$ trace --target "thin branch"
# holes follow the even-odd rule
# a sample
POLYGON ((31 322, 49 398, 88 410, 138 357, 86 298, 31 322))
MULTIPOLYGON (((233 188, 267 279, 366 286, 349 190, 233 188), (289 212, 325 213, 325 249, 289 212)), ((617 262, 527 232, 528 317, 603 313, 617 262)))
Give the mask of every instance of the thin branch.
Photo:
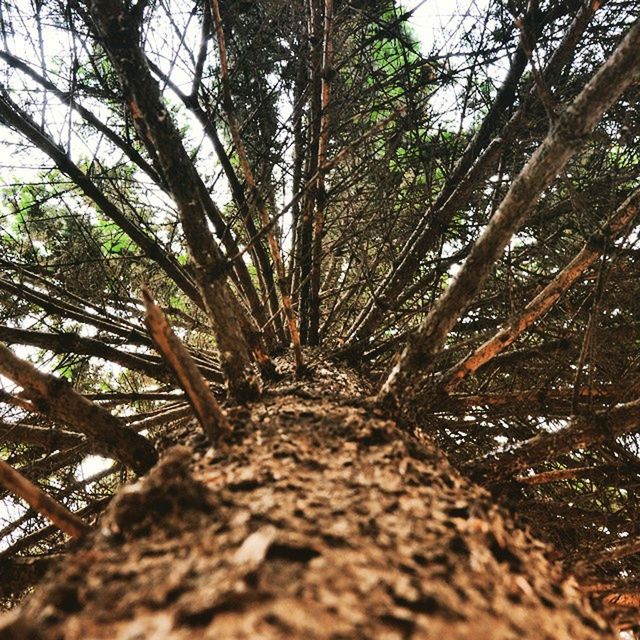
POLYGON ((81 538, 90 531, 90 527, 82 520, 73 514, 65 507, 28 480, 4 461, 0 460, 0 482, 8 489, 26 501, 36 511, 47 518, 62 531, 75 539, 81 538))
MULTIPOLYGON (((518 79, 525 70, 526 57, 521 43, 508 74, 484 120, 453 169, 436 201, 425 213, 414 233, 402 249, 398 259, 383 281, 373 294, 371 300, 358 315, 348 332, 347 348, 342 351, 345 357, 357 352, 387 314, 387 310, 396 299, 399 291, 403 291, 425 256, 439 241, 453 218, 468 199, 481 178, 488 174, 503 150, 526 120, 531 102, 536 93, 533 86, 528 96, 509 120, 499 138, 490 139, 500 118, 513 102, 518 79)), ((575 54, 577 44, 599 6, 597 2, 586 2, 581 7, 563 39, 544 70, 543 78, 550 87, 575 54)), ((544 21, 537 21, 538 29, 544 21)))
MULTIPOLYGON (((240 128, 236 117, 229 83, 227 54, 224 33, 218 0, 212 0, 212 11, 214 20, 220 59, 220 75, 223 91, 225 109, 231 134, 245 179, 252 193, 263 226, 269 225, 270 217, 263 197, 259 193, 254 175, 249 162, 243 141, 240 135, 240 128)), ((278 283, 283 307, 287 321, 296 362, 297 371, 301 373, 304 367, 298 323, 293 307, 290 293, 288 288, 282 253, 277 239, 273 231, 269 231, 266 235, 278 278, 278 283)))
POLYGON ((145 320, 151 336, 155 344, 170 368, 174 373, 181 387, 184 391, 204 431, 211 443, 215 445, 222 439, 231 433, 231 426, 226 418, 212 392, 203 378, 194 362, 182 343, 172 330, 160 307, 156 305, 146 287, 143 291, 143 298, 146 310, 145 320))
POLYGON ((488 477, 493 481, 511 476, 516 472, 541 462, 556 459, 560 456, 575 450, 587 448, 595 444, 611 441, 620 436, 640 430, 640 398, 631 402, 617 405, 610 409, 598 411, 594 414, 574 417, 568 426, 553 432, 543 432, 530 439, 508 448, 494 451, 468 464, 468 469, 474 476, 488 477))
POLYGON ((156 157, 162 167, 181 217, 182 226, 195 268, 196 282, 216 335, 222 366, 230 392, 240 401, 255 399, 260 393, 259 378, 255 375, 250 346, 259 335, 259 331, 229 286, 227 275, 228 264, 213 238, 208 226, 200 178, 184 145, 183 138, 163 101, 158 82, 152 77, 148 64, 139 44, 139 26, 124 18, 127 13, 123 0, 92 1, 90 3, 93 20, 125 92, 127 107, 133 119, 140 139, 152 157, 156 157))

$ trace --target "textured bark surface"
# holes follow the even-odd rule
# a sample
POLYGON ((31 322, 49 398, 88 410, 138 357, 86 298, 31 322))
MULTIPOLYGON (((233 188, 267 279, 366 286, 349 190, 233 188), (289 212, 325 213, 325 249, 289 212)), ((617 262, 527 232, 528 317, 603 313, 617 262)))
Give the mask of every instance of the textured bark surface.
POLYGON ((518 528, 496 507, 487 493, 463 480, 429 441, 406 434, 393 420, 357 405, 367 391, 351 373, 319 367, 313 387, 305 383, 272 390, 261 403, 229 411, 235 434, 226 449, 211 450, 192 423, 174 428, 164 436, 165 456, 145 479, 120 491, 103 518, 98 532, 63 563, 19 610, 0 621, 0 637, 17 639, 152 638, 533 638, 573 639, 614 637, 581 598, 573 581, 564 579, 560 567, 545 559, 546 547, 518 528))

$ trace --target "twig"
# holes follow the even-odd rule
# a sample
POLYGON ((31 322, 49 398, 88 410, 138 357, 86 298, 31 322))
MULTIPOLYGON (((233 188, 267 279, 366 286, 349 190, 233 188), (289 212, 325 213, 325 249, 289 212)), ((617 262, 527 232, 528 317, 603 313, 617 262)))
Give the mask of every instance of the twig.
POLYGON ((160 307, 155 304, 151 295, 147 289, 143 288, 142 294, 146 311, 145 322, 155 345, 167 364, 174 373, 178 382, 185 393, 198 419, 211 443, 215 444, 231 432, 231 427, 214 396, 185 347, 173 331, 160 307))
POLYGON ((23 499, 35 510, 48 519, 62 531, 74 539, 79 539, 91 530, 90 526, 71 512, 60 503, 39 488, 5 462, 0 459, 0 482, 9 490, 23 499))

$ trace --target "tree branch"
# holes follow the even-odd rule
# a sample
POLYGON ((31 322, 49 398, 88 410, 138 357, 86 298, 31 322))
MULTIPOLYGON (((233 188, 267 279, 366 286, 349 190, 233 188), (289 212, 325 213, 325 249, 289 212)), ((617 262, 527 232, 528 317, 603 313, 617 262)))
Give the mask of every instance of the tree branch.
POLYGON ((67 423, 86 435, 92 442, 100 446, 107 456, 116 458, 139 474, 143 474, 151 468, 157 460, 157 453, 149 441, 121 423, 119 419, 75 391, 66 381, 39 371, 30 363, 17 357, 5 345, 0 345, 0 373, 22 387, 24 397, 31 401, 44 414, 67 423))
POLYGON ((219 443, 221 439, 231 433, 231 427, 215 398, 184 346, 172 330, 161 309, 156 305, 147 289, 143 289, 143 298, 146 310, 145 320, 151 336, 155 344, 170 368, 174 373, 181 387, 184 391, 201 425, 211 444, 215 445, 219 443))
POLYGON ((640 398, 590 415, 575 416, 568 426, 553 432, 543 432, 528 440, 503 450, 496 450, 468 464, 468 469, 474 477, 490 477, 492 482, 498 479, 507 478, 519 471, 542 461, 550 461, 562 455, 578 449, 584 449, 616 438, 620 436, 640 429, 640 398))
POLYGON ((152 77, 145 57, 140 47, 138 26, 129 19, 122 0, 93 0, 89 3, 94 22, 103 43, 117 72, 126 97, 127 107, 132 116, 140 138, 152 157, 157 157, 167 179, 174 200, 180 213, 182 225, 195 269, 196 281, 216 335, 222 366, 230 392, 241 401, 256 398, 260 392, 259 378, 255 375, 249 343, 259 332, 228 285, 227 276, 228 264, 214 240, 208 227, 199 176, 184 146, 182 137, 162 99, 158 83, 152 77))
POLYGON ((91 529, 86 523, 72 513, 65 507, 28 480, 4 461, 0 460, 0 482, 8 489, 23 499, 35 510, 47 518, 61 530, 72 538, 77 539, 82 537, 91 529))
POLYGON ((408 394, 413 395, 422 382, 417 374, 430 368, 446 337, 477 293, 512 236, 521 226, 543 190, 553 182, 557 174, 586 139, 602 116, 637 79, 640 74, 640 20, 632 27, 627 35, 567 109, 558 118, 552 130, 513 182, 508 192, 475 244, 460 270, 450 285, 436 302, 427 317, 412 337, 380 392, 380 399, 396 405, 400 405, 400 398, 407 395, 408 387, 414 387, 408 394))
POLYGON ((461 381, 489 362, 511 344, 534 323, 551 309, 560 298, 602 254, 605 248, 630 227, 640 211, 640 189, 636 189, 619 207, 604 228, 591 236, 582 249, 565 268, 560 271, 539 294, 528 303, 520 314, 468 356, 444 373, 439 382, 447 392, 453 391, 461 381))

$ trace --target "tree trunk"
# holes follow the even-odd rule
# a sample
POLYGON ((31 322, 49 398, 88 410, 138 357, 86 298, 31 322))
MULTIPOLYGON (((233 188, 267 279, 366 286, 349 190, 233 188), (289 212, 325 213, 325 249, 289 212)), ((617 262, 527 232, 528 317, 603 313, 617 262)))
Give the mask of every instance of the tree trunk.
POLYGON ((0 620, 0 637, 37 639, 126 638, 561 638, 571 639, 615 637, 582 598, 573 579, 565 579, 559 566, 545 559, 545 546, 514 525, 485 492, 461 477, 430 442, 366 406, 361 400, 368 390, 351 372, 318 368, 313 390, 305 383, 272 389, 261 404, 228 410, 234 432, 225 447, 210 449, 195 426, 162 438, 183 445, 166 451, 160 464, 143 480, 120 491, 108 509, 97 531, 54 571, 20 610, 0 620))

